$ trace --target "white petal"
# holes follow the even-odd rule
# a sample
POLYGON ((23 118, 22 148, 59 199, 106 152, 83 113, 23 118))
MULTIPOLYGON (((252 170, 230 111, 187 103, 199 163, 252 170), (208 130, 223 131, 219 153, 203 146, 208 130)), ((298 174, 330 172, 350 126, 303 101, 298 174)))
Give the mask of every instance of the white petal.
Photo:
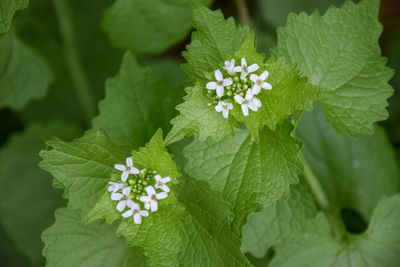
POLYGON ((145 209, 149 210, 150 208, 150 202, 146 202, 144 205, 145 209))
POLYGON ((137 215, 136 213, 133 217, 135 225, 136 224, 141 224, 142 221, 141 216, 141 215, 137 213, 137 215))
POLYGON ((131 188, 129 187, 127 187, 123 189, 122 192, 125 196, 128 196, 130 194, 131 190, 131 188))
POLYGON ((226 78, 225 80, 224 78, 223 85, 224 86, 229 86, 233 84, 233 82, 231 78, 226 78))
POLYGON ((233 68, 233 71, 236 72, 241 72, 242 71, 242 67, 241 66, 237 66, 233 68))
POLYGON ((215 106, 215 109, 217 112, 221 112, 223 109, 222 105, 219 104, 215 106))
POLYGON ((215 77, 217 81, 222 81, 223 79, 223 74, 222 73, 219 69, 215 71, 215 77))
POLYGON ((248 106, 251 110, 256 111, 258 110, 258 106, 252 101, 251 100, 248 104, 248 106))
POLYGON ((231 103, 227 103, 227 107, 229 111, 230 110, 233 109, 233 104, 231 103))
POLYGON ((251 88, 253 95, 257 95, 259 92, 260 94, 261 88, 259 85, 255 84, 254 85, 252 89, 251 88))
POLYGON ((149 196, 157 194, 156 193, 156 192, 153 186, 147 186, 145 189, 147 193, 149 196))
POLYGON ((216 82, 212 81, 213 82, 209 82, 206 84, 206 88, 209 90, 215 90, 217 88, 218 84, 216 82))
POLYGON ((249 114, 248 106, 246 105, 241 105, 242 111, 244 116, 248 116, 249 114))
POLYGON ((268 71, 264 71, 260 76, 260 79, 264 81, 268 78, 269 74, 269 72, 268 71))
POLYGON ((141 196, 140 199, 141 202, 147 203, 151 201, 151 197, 149 196, 141 196))
POLYGON ((230 61, 226 60, 224 63, 225 68, 229 68, 231 65, 230 61))
POLYGON ((223 116, 226 120, 227 119, 229 114, 229 110, 228 109, 224 109, 223 112, 223 116))
POLYGON ((171 181, 171 178, 169 177, 164 177, 162 180, 163 183, 165 184, 171 181))
POLYGON ((258 98, 254 97, 252 101, 253 102, 254 102, 257 107, 261 107, 262 105, 262 103, 258 98))
POLYGON ((163 178, 161 176, 157 174, 157 175, 154 176, 154 177, 156 181, 157 182, 163 178))
POLYGON ((115 163, 114 168, 121 171, 125 171, 126 167, 125 165, 121 164, 116 164, 115 163))
POLYGON ((253 97, 254 96, 252 90, 247 90, 245 97, 246 100, 251 100, 253 97))
POLYGON ((168 193, 169 191, 170 193, 170 188, 166 185, 164 185, 160 187, 161 191, 162 189, 163 191, 168 193))
POLYGON ((241 60, 241 66, 247 66, 247 64, 246 59, 242 57, 241 60))
POLYGON ((141 210, 140 213, 141 216, 146 217, 149 215, 148 211, 144 210, 141 210))
POLYGON ((130 167, 133 167, 133 161, 132 157, 128 157, 127 159, 126 157, 126 165, 130 167))
POLYGON ((258 75, 254 74, 251 74, 250 76, 250 80, 254 83, 256 83, 258 79, 258 75))
POLYGON ((129 172, 128 171, 124 171, 121 175, 121 180, 125 182, 125 180, 126 182, 129 175, 129 172))
POLYGON ((244 98, 240 95, 235 95, 234 98, 237 103, 242 104, 244 102, 244 98))
POLYGON ((124 196, 123 194, 119 193, 114 193, 112 194, 111 195, 111 199, 115 201, 117 200, 121 200, 124 196))
POLYGON ((240 77, 242 80, 245 79, 248 73, 244 71, 243 70, 240 77))
POLYGON ((130 207, 135 210, 140 210, 140 206, 135 202, 132 201, 132 203, 130 207))
POLYGON ((257 64, 253 64, 248 67, 248 72, 250 73, 258 70, 259 69, 259 65, 257 64))
POLYGON ((140 170, 134 167, 131 167, 130 169, 130 173, 133 174, 139 174, 140 172, 140 170))
POLYGON ((128 199, 126 201, 126 206, 130 208, 136 209, 140 209, 139 208, 135 202, 132 201, 134 200, 128 199))
POLYGON ((164 199, 168 197, 168 194, 165 192, 160 192, 162 193, 157 193, 156 196, 157 199, 160 200, 164 199))
POLYGON ((272 85, 266 82, 264 82, 261 87, 267 90, 271 90, 272 89, 272 85))
POLYGON ((155 212, 156 211, 158 210, 158 202, 156 201, 151 201, 150 204, 151 211, 155 212))
POLYGON ((216 92, 218 97, 222 97, 224 94, 224 87, 222 86, 217 86, 216 92))
POLYGON ((125 209, 126 205, 126 202, 123 200, 121 201, 117 204, 116 209, 121 212, 125 209))
POLYGON ((129 210, 128 210, 123 213, 122 212, 122 217, 127 218, 133 215, 133 210, 131 209, 129 210))

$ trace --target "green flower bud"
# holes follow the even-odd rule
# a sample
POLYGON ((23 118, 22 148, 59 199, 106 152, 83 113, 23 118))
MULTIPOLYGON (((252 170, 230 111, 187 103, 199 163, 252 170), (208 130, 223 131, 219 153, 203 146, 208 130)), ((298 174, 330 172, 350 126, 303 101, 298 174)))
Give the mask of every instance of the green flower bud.
POLYGON ((232 90, 232 86, 228 86, 224 88, 227 90, 232 90))
POLYGON ((248 84, 248 79, 246 78, 245 78, 241 81, 246 84, 247 82, 248 84))
POLYGON ((250 87, 246 84, 245 84, 241 86, 243 87, 242 88, 245 90, 246 90, 250 87))
POLYGON ((240 80, 241 79, 237 76, 233 78, 234 83, 235 82, 239 82, 240 80))
POLYGON ((230 91, 228 91, 227 94, 228 96, 232 96, 232 92, 230 91))

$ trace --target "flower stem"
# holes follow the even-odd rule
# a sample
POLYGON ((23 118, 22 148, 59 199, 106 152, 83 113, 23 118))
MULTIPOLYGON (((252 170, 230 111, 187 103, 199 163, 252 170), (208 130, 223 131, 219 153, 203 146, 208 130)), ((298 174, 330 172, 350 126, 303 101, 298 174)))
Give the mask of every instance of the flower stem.
POLYGON ((65 57, 67 64, 68 69, 70 73, 78 98, 82 107, 84 111, 86 124, 90 124, 90 119, 94 116, 96 111, 95 104, 95 100, 93 96, 88 82, 79 58, 75 43, 73 23, 72 23, 68 0, 55 0, 54 3, 57 16, 59 24, 60 31, 63 41, 65 57))
POLYGON ((242 24, 247 25, 250 23, 250 17, 246 2, 246 0, 235 0, 238 9, 239 15, 239 19, 242 24))

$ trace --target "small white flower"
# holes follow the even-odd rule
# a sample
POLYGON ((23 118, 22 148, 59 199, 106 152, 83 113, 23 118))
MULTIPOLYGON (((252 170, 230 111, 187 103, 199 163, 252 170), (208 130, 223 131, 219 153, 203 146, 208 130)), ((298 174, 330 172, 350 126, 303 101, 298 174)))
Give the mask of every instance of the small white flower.
POLYGON ((254 111, 257 111, 262 105, 261 101, 253 95, 252 90, 248 89, 244 99, 241 95, 235 95, 234 97, 235 101, 241 105, 242 111, 244 116, 248 116, 249 114, 249 108, 254 111))
POLYGON ((122 190, 122 193, 112 193, 111 195, 111 199, 115 201, 119 201, 116 207, 117 210, 121 212, 128 206, 129 207, 131 207, 134 202, 130 199, 130 195, 131 189, 130 187, 127 187, 122 190))
POLYGON ((216 90, 216 93, 218 97, 220 97, 224 95, 224 87, 229 86, 233 84, 233 82, 231 78, 228 78, 224 79, 222 73, 219 69, 215 71, 215 75, 216 81, 209 82, 206 84, 206 88, 209 90, 216 90))
POLYGON ((149 209, 153 212, 154 212, 158 210, 158 200, 164 199, 168 197, 168 195, 166 192, 156 193, 156 192, 153 186, 149 186, 145 188, 145 189, 148 195, 146 196, 142 196, 140 197, 140 201, 141 201, 145 204, 145 208, 148 209, 149 209))
POLYGON ((107 190, 108 190, 108 192, 116 193, 117 191, 121 190, 127 186, 127 184, 126 183, 114 182, 109 181, 109 183, 108 181, 109 186, 107 190))
POLYGON ((233 109, 233 105, 231 103, 223 101, 219 101, 218 103, 219 104, 215 106, 215 110, 218 112, 222 112, 224 118, 228 118, 229 110, 233 109))
POLYGON ((133 161, 132 157, 128 157, 127 159, 126 157, 126 165, 120 164, 115 164, 114 167, 116 169, 122 171, 121 178, 121 180, 125 182, 130 174, 138 174, 140 173, 139 169, 135 168, 133 165, 133 161))
POLYGON ((235 60, 233 59, 229 61, 227 59, 224 63, 224 66, 225 64, 224 68, 230 75, 234 75, 235 73, 235 60))
POLYGON ((257 64, 253 64, 249 66, 247 66, 247 63, 245 58, 242 58, 241 61, 241 66, 238 66, 234 68, 235 72, 241 72, 241 77, 239 78, 243 79, 250 73, 257 71, 259 69, 259 65, 257 64))
POLYGON ((122 217, 126 218, 131 217, 133 218, 135 224, 141 224, 142 220, 142 217, 146 217, 149 215, 148 211, 144 210, 140 210, 140 208, 138 204, 134 202, 133 203, 129 205, 130 209, 126 211, 122 214, 122 217))
POLYGON ((165 177, 163 178, 159 175, 157 175, 154 177, 156 181, 155 186, 156 189, 160 189, 167 193, 170 192, 170 188, 165 184, 171 181, 171 178, 169 177, 165 177))
POLYGON ((254 84, 252 90, 253 94, 256 95, 261 91, 261 87, 263 89, 270 90, 272 89, 272 85, 269 83, 265 82, 269 75, 268 71, 264 71, 260 76, 253 74, 250 75, 250 79, 254 84))

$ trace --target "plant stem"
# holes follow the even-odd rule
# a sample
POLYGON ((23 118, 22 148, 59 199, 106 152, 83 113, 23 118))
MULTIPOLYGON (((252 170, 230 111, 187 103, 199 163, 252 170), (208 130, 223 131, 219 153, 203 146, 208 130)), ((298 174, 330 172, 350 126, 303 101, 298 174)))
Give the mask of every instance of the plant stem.
POLYGON ((235 2, 237 6, 239 13, 239 19, 241 23, 242 24, 247 25, 250 23, 250 19, 249 12, 247 7, 246 0, 235 0, 235 2))
POLYGON ((346 230, 345 226, 337 210, 333 209, 321 185, 312 170, 308 163, 302 154, 300 154, 300 159, 302 162, 304 170, 304 176, 309 185, 311 190, 315 196, 317 203, 320 208, 324 213, 330 224, 332 229, 333 236, 341 238, 345 234, 346 230))
POLYGON ((93 96, 88 82, 79 58, 75 43, 74 30, 71 18, 68 0, 54 0, 54 3, 59 24, 60 32, 63 40, 64 50, 66 60, 68 69, 70 73, 78 98, 82 107, 84 111, 86 124, 90 125, 90 121, 95 114, 96 110, 94 96, 93 96))

